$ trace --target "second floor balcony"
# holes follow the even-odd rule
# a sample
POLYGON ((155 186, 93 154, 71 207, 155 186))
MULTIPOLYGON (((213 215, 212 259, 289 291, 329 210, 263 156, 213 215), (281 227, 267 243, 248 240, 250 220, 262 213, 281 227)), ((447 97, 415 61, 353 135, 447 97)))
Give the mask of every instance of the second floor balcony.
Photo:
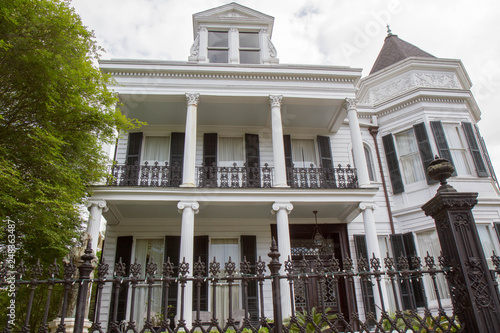
MULTIPOLYGON (((273 188, 274 168, 265 163, 262 167, 258 165, 250 166, 244 165, 239 167, 235 162, 232 166, 207 166, 203 165, 196 168, 196 185, 200 188, 273 188)), ((162 163, 157 162, 151 163, 146 162, 141 165, 137 164, 133 165, 117 164, 110 167, 110 177, 107 182, 107 186, 130 186, 153 187, 179 187, 182 183, 183 166, 176 163, 170 166, 168 162, 162 163)), ((343 168, 339 163, 337 167, 326 168, 310 166, 297 168, 293 167, 287 168, 287 176, 289 188, 300 189, 351 189, 358 188, 356 169, 348 165, 343 168)))

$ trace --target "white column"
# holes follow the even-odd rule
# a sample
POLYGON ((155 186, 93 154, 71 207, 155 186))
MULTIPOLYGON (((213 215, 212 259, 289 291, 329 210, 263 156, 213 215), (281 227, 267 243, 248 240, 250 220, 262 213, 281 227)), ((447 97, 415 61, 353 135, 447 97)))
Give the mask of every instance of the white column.
MULTIPOLYGON (((108 209, 106 201, 101 199, 89 199, 85 204, 89 209, 89 215, 87 227, 86 231, 91 239, 91 243, 92 249, 96 254, 99 239, 100 227, 101 229, 102 212, 108 211, 108 209)), ((83 244, 84 248, 87 244, 83 244)))
MULTIPOLYGON (((280 275, 286 275, 284 264, 286 260, 291 260, 291 248, 288 215, 293 210, 293 205, 289 202, 275 202, 272 206, 272 213, 276 214, 277 224, 278 250, 280 254, 280 261, 282 265, 280 271, 280 275)), ((288 281, 286 279, 282 279, 280 284, 281 290, 281 296, 282 312, 283 318, 287 318, 291 316, 291 306, 290 289, 288 281)))
POLYGON ((281 107, 282 95, 270 95, 269 100, 271 108, 272 137, 273 150, 275 183, 274 183, 273 187, 288 187, 287 183, 285 158, 284 147, 283 133, 281 115, 281 107))
POLYGON ((229 49, 228 54, 228 59, 229 63, 234 64, 238 64, 239 62, 239 36, 238 29, 236 28, 230 28, 228 34, 228 45, 229 49))
POLYGON ((357 171, 358 183, 360 187, 362 187, 370 184, 369 176, 368 171, 364 150, 361 133, 358 120, 356 107, 357 99, 352 99, 347 98, 344 106, 347 111, 353 153, 356 164, 355 166, 357 171))
POLYGON ((199 100, 199 93, 186 93, 187 105, 187 113, 186 118, 185 139, 184 154, 183 167, 183 182, 179 187, 196 187, 195 179, 196 147, 197 123, 197 108, 199 100))
MULTIPOLYGON (((359 208, 362 209, 365 232, 365 237, 368 256, 370 258, 365 258, 369 261, 374 256, 377 258, 381 259, 381 256, 377 233, 375 220, 373 212, 377 205, 373 203, 363 203, 363 202, 359 204, 359 208)), ((382 309, 382 301, 379 294, 378 287, 376 283, 374 283, 373 291, 374 295, 374 299, 376 306, 377 314, 380 315, 380 309, 382 309)), ((387 291, 384 283, 381 283, 381 292, 386 309, 387 311, 388 301, 387 291)))
MULTIPOLYGON (((194 215, 198 213, 199 205, 197 202, 191 201, 186 202, 180 201, 177 206, 180 213, 182 213, 181 237, 180 244, 180 250, 179 263, 185 262, 189 264, 189 271, 188 276, 193 276, 193 267, 194 259, 193 261, 194 250, 193 246, 194 242, 194 215)), ((188 282, 184 292, 184 317, 187 327, 191 328, 192 322, 192 309, 193 287, 192 282, 188 282)), ((177 320, 180 320, 181 300, 181 289, 179 286, 177 301, 178 306, 177 311, 177 320)))

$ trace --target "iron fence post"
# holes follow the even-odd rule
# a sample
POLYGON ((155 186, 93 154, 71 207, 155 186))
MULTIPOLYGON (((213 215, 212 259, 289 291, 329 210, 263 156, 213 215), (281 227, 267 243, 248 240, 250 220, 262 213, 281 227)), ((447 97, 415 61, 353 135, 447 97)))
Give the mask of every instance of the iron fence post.
POLYGON ((450 269, 447 275, 452 301, 458 317, 466 332, 471 333, 500 332, 500 300, 498 292, 491 276, 472 213, 472 209, 477 202, 477 193, 459 193, 452 186, 448 185, 446 181, 454 171, 454 167, 445 159, 437 158, 430 163, 428 170, 430 177, 440 181, 441 185, 436 195, 422 207, 426 215, 434 219, 443 254, 450 269))
POLYGON ((268 254, 271 260, 268 266, 270 270, 272 278, 272 299, 273 303, 274 323, 274 333, 281 333, 283 330, 282 309, 281 302, 280 279, 280 275, 279 271, 281 267, 281 264, 278 259, 280 255, 275 239, 273 237, 272 244, 270 250, 271 250, 268 254))
POLYGON ((83 333, 83 329, 85 317, 86 305, 88 292, 88 288, 90 276, 93 270, 92 261, 95 257, 92 252, 91 243, 91 239, 89 239, 84 253, 81 258, 83 262, 79 268, 79 273, 81 282, 79 286, 76 304, 75 320, 74 333, 83 333))

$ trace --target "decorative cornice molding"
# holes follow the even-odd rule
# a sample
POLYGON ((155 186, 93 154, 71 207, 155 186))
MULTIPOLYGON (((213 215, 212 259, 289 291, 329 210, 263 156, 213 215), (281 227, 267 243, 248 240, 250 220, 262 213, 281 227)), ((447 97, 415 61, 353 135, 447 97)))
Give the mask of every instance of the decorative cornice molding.
POLYGON ((293 209, 293 205, 289 202, 275 202, 272 206, 272 208, 271 213, 275 214, 280 210, 286 210, 287 214, 291 214, 290 213, 293 209))
POLYGON ((192 105, 197 106, 199 101, 199 98, 200 94, 198 93, 186 93, 186 97, 187 103, 188 105, 192 105))
POLYGON ((450 99, 442 98, 422 97, 418 97, 411 100, 391 108, 386 110, 379 113, 378 112, 378 116, 383 116, 394 112, 404 108, 420 102, 431 102, 446 103, 450 103, 465 104, 467 100, 461 99, 450 99))
POLYGON ((85 202, 85 206, 88 208, 91 208, 92 206, 96 206, 104 212, 107 212, 109 209, 105 200, 101 199, 90 199, 85 202))
POLYGON ((269 103, 271 107, 281 107, 282 101, 283 96, 281 95, 269 95, 269 103))
POLYGON ((348 111, 353 109, 356 110, 357 100, 358 99, 346 98, 345 101, 344 105, 343 103, 344 108, 348 111))
POLYGON ((186 208, 191 208, 196 215, 199 211, 199 204, 198 202, 190 201, 180 201, 177 205, 177 206, 179 213, 183 213, 181 212, 186 208))
POLYGON ((156 77, 179 78, 210 79, 254 80, 285 81, 302 81, 325 82, 355 83, 355 79, 338 77, 308 76, 275 75, 239 74, 215 73, 202 73, 180 72, 174 71, 176 72, 137 72, 113 71, 107 73, 115 77, 156 77))
POLYGON ((198 32, 196 37, 190 50, 190 56, 195 57, 199 55, 200 37, 200 32, 198 32))

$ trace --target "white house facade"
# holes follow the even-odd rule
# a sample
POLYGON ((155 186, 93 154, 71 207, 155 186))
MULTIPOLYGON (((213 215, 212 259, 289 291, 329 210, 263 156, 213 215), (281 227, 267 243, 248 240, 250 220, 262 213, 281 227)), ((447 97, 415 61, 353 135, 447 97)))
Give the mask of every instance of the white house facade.
MULTIPOLYGON (((448 181, 459 191, 479 192, 478 203, 473 211, 485 252, 500 252, 496 226, 500 221, 500 198, 495 176, 476 123, 480 120, 480 112, 470 89, 472 84, 460 60, 437 58, 389 33, 370 74, 362 79, 360 69, 337 66, 287 65, 279 63, 277 52, 271 41, 274 18, 234 2, 193 15, 194 41, 187 61, 109 60, 100 62, 101 71, 112 75, 116 82, 111 88, 118 93, 124 115, 148 123, 137 130, 122 134, 117 141, 111 178, 107 184, 93 186, 88 231, 93 239, 99 231, 102 215, 107 223, 102 257, 108 262, 163 262, 168 258, 175 266, 184 259, 192 268, 195 261, 255 261, 260 257, 266 261, 273 236, 277 241, 281 259, 294 261, 319 257, 342 259, 348 258, 425 255, 439 256, 440 249, 433 221, 419 208, 436 193, 438 184, 426 176, 426 167, 436 154, 447 159, 455 166, 456 174, 448 181)), ((343 291, 323 294, 329 307, 344 313, 372 311, 381 301, 380 295, 390 304, 396 298, 408 308, 432 307, 435 297, 427 280, 395 293, 382 284, 382 291, 364 289, 355 281, 356 299, 348 298, 343 291)), ((120 292, 119 317, 128 318, 132 315, 139 324, 144 322, 146 292, 139 290, 133 315, 126 305, 131 293, 120 292)), ((174 287, 168 297, 173 316, 179 313, 180 295, 174 287)), ((187 288, 184 298, 186 322, 191 322, 192 288, 187 288)), ((110 314, 112 288, 105 288, 101 312, 110 314)), ((232 308, 242 308, 241 288, 232 288, 232 308)), ((250 312, 257 313, 259 306, 255 289, 248 293, 250 312)), ((283 317, 290 316, 290 292, 282 292, 283 317)), ((206 287, 201 294, 203 311, 212 311, 209 291, 206 287)), ((160 312, 163 297, 158 293, 153 296, 153 311, 160 312)), ((216 313, 226 317, 228 304, 221 304, 216 313)), ((300 308, 303 296, 296 290, 294 304, 300 308)), ((220 288, 218 299, 227 299, 228 289, 220 288)), ((271 304, 270 286, 266 285, 266 303, 271 304)), ((308 294, 312 302, 319 297, 313 290, 308 294)), ((287 281, 282 281, 282 290, 289 291, 287 281)), ((446 299, 446 287, 440 289, 446 299)))

